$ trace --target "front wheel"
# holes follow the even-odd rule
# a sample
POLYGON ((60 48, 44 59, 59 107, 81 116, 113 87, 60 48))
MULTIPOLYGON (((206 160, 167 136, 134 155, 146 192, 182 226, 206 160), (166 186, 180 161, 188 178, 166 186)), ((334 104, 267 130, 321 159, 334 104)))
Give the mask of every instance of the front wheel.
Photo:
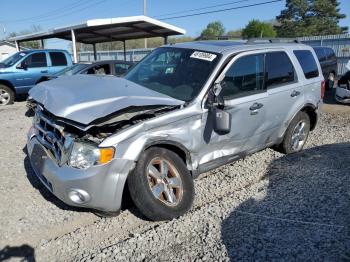
POLYGON ((134 170, 130 175, 128 179, 128 186, 132 200, 143 215, 150 219, 155 221, 162 220, 168 220, 179 217, 185 213, 191 208, 194 197, 194 189, 193 180, 183 160, 178 155, 171 151, 163 148, 153 147, 143 152, 134 170))
POLYGON ((4 85, 0 85, 0 106, 13 104, 15 96, 15 94, 12 89, 7 86, 4 85))
POLYGON ((279 151, 286 154, 294 153, 298 152, 302 150, 305 144, 308 137, 308 135, 310 131, 310 121, 309 117, 307 113, 300 111, 294 118, 289 125, 284 136, 283 141, 278 147, 278 151, 279 151))

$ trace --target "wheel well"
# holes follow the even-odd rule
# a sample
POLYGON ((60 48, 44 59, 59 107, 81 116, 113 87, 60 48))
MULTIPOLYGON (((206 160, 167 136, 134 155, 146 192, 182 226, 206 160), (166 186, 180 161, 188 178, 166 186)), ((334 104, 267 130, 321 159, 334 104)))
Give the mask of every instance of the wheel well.
POLYGON ((315 128, 317 123, 317 119, 318 117, 315 109, 311 106, 306 106, 308 107, 304 107, 301 111, 302 111, 308 114, 310 121, 310 128, 311 132, 315 128))
POLYGON ((175 153, 183 160, 185 164, 187 164, 189 160, 189 153, 186 153, 184 149, 183 149, 178 146, 171 144, 163 143, 159 143, 161 144, 152 144, 152 145, 145 148, 145 150, 146 150, 153 147, 158 147, 166 149, 171 151, 175 153))
POLYGON ((4 80, 0 80, 0 84, 3 85, 7 86, 8 87, 16 94, 16 91, 13 85, 8 81, 4 80))

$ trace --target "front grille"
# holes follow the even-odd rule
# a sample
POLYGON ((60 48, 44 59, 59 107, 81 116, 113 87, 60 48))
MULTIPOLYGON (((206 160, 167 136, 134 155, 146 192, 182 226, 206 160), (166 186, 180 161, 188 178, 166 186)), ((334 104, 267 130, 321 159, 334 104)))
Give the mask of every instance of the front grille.
POLYGON ((49 113, 42 108, 38 106, 35 111, 34 121, 34 125, 37 131, 36 135, 39 141, 51 154, 51 158, 53 159, 60 165, 64 164, 67 160, 68 152, 72 143, 72 139, 69 135, 65 135, 64 132, 63 127, 55 124, 49 113))

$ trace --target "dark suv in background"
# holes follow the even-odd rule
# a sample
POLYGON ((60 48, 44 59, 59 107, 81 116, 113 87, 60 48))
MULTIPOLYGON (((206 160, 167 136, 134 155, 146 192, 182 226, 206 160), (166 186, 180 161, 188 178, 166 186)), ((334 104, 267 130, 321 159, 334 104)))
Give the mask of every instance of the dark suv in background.
POLYGON ((330 89, 333 88, 335 78, 337 74, 337 59, 333 49, 328 47, 313 47, 314 50, 317 56, 320 63, 323 75, 324 76, 326 85, 326 89, 330 89))

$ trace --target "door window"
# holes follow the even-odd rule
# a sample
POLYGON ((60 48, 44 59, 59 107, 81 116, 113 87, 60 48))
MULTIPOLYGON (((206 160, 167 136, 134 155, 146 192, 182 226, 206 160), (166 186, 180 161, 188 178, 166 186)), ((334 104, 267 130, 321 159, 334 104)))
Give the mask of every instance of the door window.
POLYGON ((322 62, 326 60, 326 54, 324 48, 314 48, 314 50, 317 56, 319 61, 322 62))
POLYGON ((65 54, 61 52, 51 52, 49 53, 52 64, 52 66, 67 66, 67 62, 65 54))
POLYGON ((332 60, 336 59, 335 53, 334 53, 333 49, 329 48, 328 47, 326 53, 327 55, 327 59, 332 60))
POLYGON ((115 71, 117 76, 120 76, 125 74, 128 70, 130 66, 129 64, 117 63, 115 65, 115 71))
POLYGON ((22 62, 26 64, 27 68, 32 68, 47 67, 47 64, 46 53, 42 52, 38 53, 36 53, 32 54, 26 58, 26 59, 22 62))
POLYGON ((299 62, 301 66, 305 76, 308 79, 312 78, 320 76, 319 75, 318 68, 315 60, 313 55, 312 54, 309 50, 297 50, 293 51, 299 62))
POLYGON ((295 81, 295 77, 294 68, 288 56, 285 52, 272 52, 266 54, 266 86, 269 88, 282 85, 282 84, 291 83, 295 81))
POLYGON ((100 64, 95 66, 94 66, 88 69, 86 73, 87 74, 106 75, 110 75, 111 74, 110 69, 110 65, 108 64, 100 64))
POLYGON ((250 55, 242 57, 236 60, 231 66, 226 73, 224 79, 221 84, 223 89, 222 92, 224 98, 229 99, 251 95, 263 91, 264 67, 264 54, 258 54, 256 55, 250 55))

